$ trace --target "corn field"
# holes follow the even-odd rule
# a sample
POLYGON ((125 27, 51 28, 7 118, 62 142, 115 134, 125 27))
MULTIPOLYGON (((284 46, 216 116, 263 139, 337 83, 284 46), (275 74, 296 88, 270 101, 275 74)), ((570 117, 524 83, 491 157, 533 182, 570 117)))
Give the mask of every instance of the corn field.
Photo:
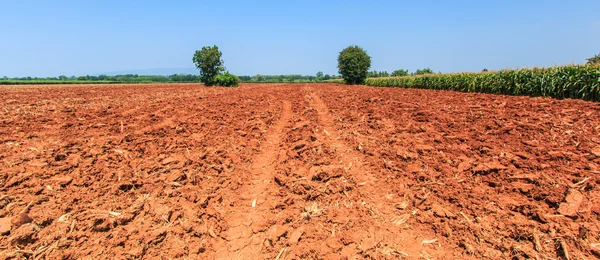
POLYGON ((578 65, 564 66, 544 68, 537 68, 514 70, 503 70, 490 72, 472 73, 438 74, 432 74, 416 76, 377 78, 368 78, 365 83, 370 86, 413 88, 444 90, 451 90, 465 92, 476 92, 496 94, 515 95, 544 96, 559 98, 570 98, 594 101, 600 101, 600 66, 578 65))

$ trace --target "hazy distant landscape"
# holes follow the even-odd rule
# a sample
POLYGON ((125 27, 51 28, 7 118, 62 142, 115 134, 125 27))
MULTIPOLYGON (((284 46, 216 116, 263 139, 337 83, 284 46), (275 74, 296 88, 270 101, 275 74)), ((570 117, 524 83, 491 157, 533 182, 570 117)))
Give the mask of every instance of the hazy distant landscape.
POLYGON ((145 69, 137 69, 118 71, 106 72, 91 74, 96 76, 101 75, 106 75, 111 76, 131 74, 144 75, 152 75, 167 76, 177 74, 194 74, 192 75, 198 74, 198 69, 192 67, 190 68, 167 68, 145 69))

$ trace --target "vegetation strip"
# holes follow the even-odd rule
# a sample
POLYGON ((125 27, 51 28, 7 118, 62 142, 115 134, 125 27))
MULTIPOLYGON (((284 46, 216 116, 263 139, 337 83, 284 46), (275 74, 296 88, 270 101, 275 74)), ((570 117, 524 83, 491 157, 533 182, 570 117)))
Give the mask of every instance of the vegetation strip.
POLYGON ((465 92, 474 92, 511 95, 545 96, 557 98, 570 98, 594 101, 600 101, 600 66, 581 65, 538 68, 514 70, 504 70, 489 72, 445 74, 430 74, 414 76, 376 78, 367 78, 365 84, 370 86, 412 88, 443 90, 451 90, 465 92))

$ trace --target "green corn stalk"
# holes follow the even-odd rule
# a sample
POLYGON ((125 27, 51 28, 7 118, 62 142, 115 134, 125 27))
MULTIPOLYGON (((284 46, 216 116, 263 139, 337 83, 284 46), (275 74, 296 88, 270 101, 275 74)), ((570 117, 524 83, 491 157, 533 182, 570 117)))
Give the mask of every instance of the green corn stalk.
POLYGON ((436 90, 450 90, 464 92, 477 92, 494 94, 540 96, 560 98, 570 98, 594 101, 600 101, 600 66, 580 65, 572 65, 544 68, 532 68, 516 70, 502 70, 493 72, 471 73, 433 74, 412 76, 377 78, 368 78, 365 83, 371 86, 431 89, 436 90))

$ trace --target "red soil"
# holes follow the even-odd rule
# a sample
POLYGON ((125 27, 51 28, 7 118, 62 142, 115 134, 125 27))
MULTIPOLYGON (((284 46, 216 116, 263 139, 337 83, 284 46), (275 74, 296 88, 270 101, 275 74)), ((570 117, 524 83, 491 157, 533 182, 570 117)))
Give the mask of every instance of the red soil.
POLYGON ((582 101, 492 95, 321 84, 245 84, 236 89, 210 88, 192 84, 168 85, 0 86, 0 258, 130 258, 277 259, 404 258, 412 259, 485 258, 591 259, 600 255, 600 104, 582 101))

